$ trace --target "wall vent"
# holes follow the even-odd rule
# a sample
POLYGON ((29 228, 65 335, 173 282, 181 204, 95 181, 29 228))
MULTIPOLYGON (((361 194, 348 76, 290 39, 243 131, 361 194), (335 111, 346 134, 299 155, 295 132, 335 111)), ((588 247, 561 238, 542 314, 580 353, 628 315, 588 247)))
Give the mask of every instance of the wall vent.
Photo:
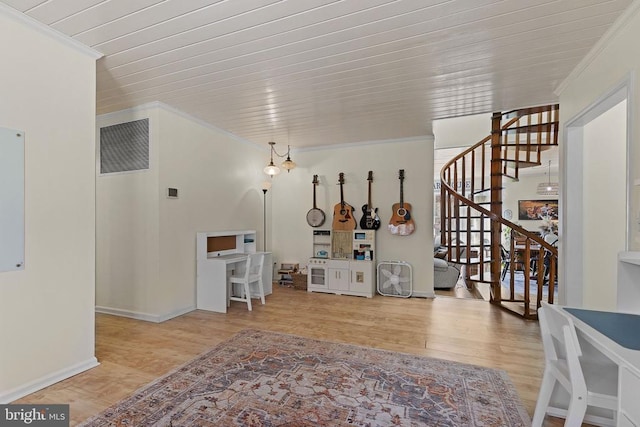
POLYGON ((145 170, 149 169, 149 118, 108 126, 100 128, 100 173, 103 174, 132 171, 145 170))

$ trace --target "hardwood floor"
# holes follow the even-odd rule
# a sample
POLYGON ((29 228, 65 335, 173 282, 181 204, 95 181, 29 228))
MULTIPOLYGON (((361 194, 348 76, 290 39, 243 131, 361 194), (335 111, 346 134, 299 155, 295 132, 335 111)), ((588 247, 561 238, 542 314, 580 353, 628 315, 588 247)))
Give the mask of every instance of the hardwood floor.
POLYGON ((435 289, 435 295, 443 297, 448 297, 489 301, 490 295, 489 284, 485 283, 478 283, 472 284, 470 288, 463 282, 459 282, 454 288, 448 289, 435 289))
MULTIPOLYGON (((245 328, 268 330, 320 339, 446 359, 506 370, 531 416, 533 412, 543 369, 543 352, 537 322, 523 320, 482 300, 439 297, 432 299, 410 299, 376 296, 372 299, 312 293, 274 285, 274 293, 267 297, 266 305, 254 304, 253 312, 247 312, 245 304, 234 302, 226 315, 198 310, 159 324, 106 315, 97 314, 96 356, 102 365, 23 398, 14 403, 69 403, 71 408, 71 426, 108 407, 148 383, 245 328)), ((547 417, 545 426, 562 426, 562 420, 547 417)))

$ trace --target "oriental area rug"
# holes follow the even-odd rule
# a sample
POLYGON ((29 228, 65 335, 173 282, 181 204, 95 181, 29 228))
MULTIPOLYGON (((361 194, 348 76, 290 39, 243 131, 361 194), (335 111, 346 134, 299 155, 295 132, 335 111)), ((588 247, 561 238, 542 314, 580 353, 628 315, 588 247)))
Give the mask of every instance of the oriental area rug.
POLYGON ((309 339, 301 337, 256 330, 245 330, 163 377, 142 388, 129 397, 81 424, 81 426, 189 426, 285 426, 289 427, 330 426, 530 426, 530 419, 506 373, 502 371, 437 359, 309 339))

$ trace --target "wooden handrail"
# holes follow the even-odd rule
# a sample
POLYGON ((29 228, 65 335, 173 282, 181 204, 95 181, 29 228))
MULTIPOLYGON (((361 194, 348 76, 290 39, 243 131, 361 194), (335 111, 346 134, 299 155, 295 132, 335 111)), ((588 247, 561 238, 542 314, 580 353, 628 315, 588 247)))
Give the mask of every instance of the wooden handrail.
MULTIPOLYGON (((510 176, 517 179, 520 163, 540 164, 540 153, 544 146, 557 145, 558 115, 558 105, 551 105, 513 110, 506 113, 494 113, 493 118, 492 134, 465 150, 445 164, 440 173, 441 187, 441 244, 448 246, 448 257, 451 262, 466 264, 467 280, 472 280, 468 273, 472 264, 478 265, 478 273, 473 280, 489 282, 492 287, 491 301, 504 306, 502 302, 523 303, 523 317, 536 318, 536 310, 531 310, 530 288, 532 279, 529 273, 525 275, 524 299, 519 299, 514 292, 514 281, 512 276, 508 297, 503 299, 501 293, 500 242, 500 231, 503 226, 523 235, 526 243, 522 254, 527 265, 533 260, 531 249, 532 241, 539 250, 538 262, 542 262, 540 254, 549 254, 550 261, 546 271, 539 267, 535 280, 540 284, 548 280, 549 302, 553 302, 557 265, 557 248, 547 242, 541 237, 502 217, 502 181, 501 176, 510 176), (490 194, 490 201, 474 199, 483 193, 490 194), (492 264, 491 274, 486 273, 483 265, 488 262, 492 264), (508 158, 509 147, 515 147, 514 158, 508 158), (508 173, 509 163, 514 168, 513 176, 508 173), (511 114, 515 115, 501 124, 502 119, 511 114), (479 221, 479 225, 474 228, 470 225, 479 221), (485 221, 489 221, 490 227, 485 227, 485 221), (487 151, 492 153, 487 160, 487 151), (492 256, 485 256, 489 251, 492 256)), ((537 294, 534 299, 536 309, 543 297, 542 286, 538 286, 537 294)), ((515 265, 515 251, 511 250, 511 265, 515 265)))

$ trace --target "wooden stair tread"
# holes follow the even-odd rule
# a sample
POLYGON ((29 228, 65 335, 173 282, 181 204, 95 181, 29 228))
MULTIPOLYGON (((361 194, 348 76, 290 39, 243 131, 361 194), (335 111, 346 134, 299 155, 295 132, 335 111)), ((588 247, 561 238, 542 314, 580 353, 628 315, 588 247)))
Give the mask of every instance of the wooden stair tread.
POLYGON ((506 187, 502 186, 501 187, 487 188, 479 190, 476 190, 470 194, 475 195, 486 193, 491 191, 495 189, 496 190, 504 190, 504 188, 506 187))
POLYGON ((485 272, 481 275, 479 274, 471 275, 468 279, 468 280, 473 282, 488 283, 498 283, 500 279, 499 275, 498 278, 494 278, 492 274, 489 272, 485 272))
MULTIPOLYGON (((472 250, 478 248, 482 247, 487 249, 488 250, 491 248, 486 244, 483 245, 479 244, 470 244, 469 246, 472 250)), ((454 253, 457 249, 459 247, 461 251, 462 251, 468 248, 466 244, 462 244, 458 246, 454 244, 454 245, 451 246, 453 252, 454 250, 454 253)), ((443 246, 449 248, 445 243, 443 246)))
POLYGON ((500 307, 508 311, 518 315, 526 319, 537 319, 537 313, 535 308, 536 306, 535 301, 531 302, 529 308, 529 314, 525 313, 524 304, 520 301, 502 301, 500 307))
POLYGON ((533 142, 529 144, 525 143, 516 144, 514 143, 499 144, 503 149, 506 148, 511 151, 531 152, 546 151, 559 145, 555 144, 540 144, 533 142))
MULTIPOLYGON (((462 214, 464 215, 459 216, 460 219, 487 219, 488 217, 489 216, 473 215, 469 216, 462 214)), ((458 230, 461 232, 465 232, 468 230, 458 230)), ((472 229, 471 231, 473 231, 472 229)), ((476 229, 475 231, 477 231, 476 229)))
POLYGON ((510 159, 502 159, 502 161, 506 163, 517 164, 519 168, 526 168, 530 167, 541 166, 541 162, 531 161, 522 160, 510 159))
POLYGON ((487 257, 488 258, 483 258, 481 261, 479 257, 476 257, 472 258, 461 258, 448 261, 457 264, 462 264, 477 265, 491 262, 491 259, 487 257))
POLYGON ((558 122, 544 122, 546 123, 523 124, 505 129, 501 132, 524 134, 531 133, 554 133, 558 126, 558 122))

